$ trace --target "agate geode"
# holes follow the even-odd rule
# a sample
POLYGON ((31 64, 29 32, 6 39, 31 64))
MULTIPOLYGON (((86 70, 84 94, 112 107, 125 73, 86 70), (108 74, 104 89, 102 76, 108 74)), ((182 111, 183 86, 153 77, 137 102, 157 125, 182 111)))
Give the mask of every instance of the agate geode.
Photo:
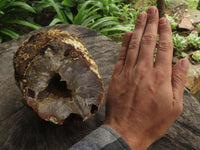
POLYGON ((28 105, 32 107, 34 111, 36 111, 41 118, 45 120, 50 121, 56 124, 62 124, 64 120, 72 115, 78 115, 84 120, 91 116, 96 112, 97 112, 104 97, 104 88, 103 83, 98 71, 98 68, 91 56, 80 40, 79 40, 73 35, 66 32, 62 32, 58 30, 53 30, 49 31, 36 33, 33 35, 19 47, 14 57, 15 79, 23 94, 24 98, 28 105))

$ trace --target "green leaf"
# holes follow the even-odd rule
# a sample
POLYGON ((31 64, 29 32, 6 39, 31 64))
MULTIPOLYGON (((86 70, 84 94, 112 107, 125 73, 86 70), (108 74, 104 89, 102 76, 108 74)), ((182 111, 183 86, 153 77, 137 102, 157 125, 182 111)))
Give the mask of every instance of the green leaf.
POLYGON ((183 52, 182 51, 180 55, 183 59, 184 58, 187 56, 187 53, 183 52))
POLYGON ((102 11, 104 8, 104 6, 102 2, 98 1, 97 2, 93 1, 93 5, 100 8, 102 11))
POLYGON ((197 61, 200 61, 200 52, 196 51, 198 52, 193 53, 192 58, 197 61))
POLYGON ((168 16, 167 17, 168 21, 169 20, 172 30, 175 30, 176 29, 178 25, 175 21, 174 17, 168 16))
POLYGON ((2 11, 0 11, 0 15, 3 15, 6 14, 2 11))
POLYGON ((1 0, 0 5, 0 11, 5 5, 6 7, 7 0, 1 0))
POLYGON ((27 4, 23 2, 13 2, 9 3, 10 4, 6 7, 17 7, 15 6, 20 7, 29 11, 30 12, 36 13, 34 9, 30 6, 27 4))
POLYGON ((64 12, 65 14, 72 23, 74 18, 72 17, 74 17, 72 12, 71 12, 70 8, 66 8, 64 12))
POLYGON ((198 34, 191 33, 187 38, 187 42, 190 48, 192 48, 194 50, 199 50, 200 48, 200 36, 199 38, 198 34))
POLYGON ((113 12, 114 11, 120 11, 120 10, 117 6, 116 4, 111 4, 109 5, 113 12))
POLYGON ((102 16, 100 15, 93 15, 91 16, 84 20, 85 21, 80 24, 80 25, 84 26, 88 26, 88 24, 92 23, 94 20, 102 16))
MULTIPOLYGON (((88 12, 92 13, 91 12, 91 10, 95 8, 95 6, 94 6, 89 9, 87 9, 87 7, 90 3, 91 4, 92 1, 87 1, 82 4, 77 7, 80 7, 80 9, 78 9, 78 13, 74 18, 73 24, 77 24, 78 25, 82 23, 83 21, 84 20, 89 16, 88 12)), ((97 8, 96 12, 98 10, 97 8)), ((93 10, 92 12, 94 12, 93 10)))
POLYGON ((100 19, 90 26, 91 29, 94 29, 103 27, 106 25, 103 23, 108 22, 109 22, 110 25, 116 25, 116 22, 118 18, 116 17, 105 17, 100 19))
POLYGON ((51 22, 49 25, 50 26, 54 25, 60 22, 62 22, 60 19, 55 17, 51 22))
POLYGON ((28 22, 29 21, 19 20, 8 20, 4 22, 7 23, 14 23, 23 25, 37 30, 38 28, 39 30, 42 26, 28 22))
POLYGON ((133 27, 131 26, 117 25, 112 27, 111 27, 100 30, 101 34, 103 32, 116 31, 123 31, 128 32, 126 31, 131 31, 133 27))
POLYGON ((184 50, 187 46, 187 40, 185 39, 186 38, 177 34, 173 35, 175 34, 173 34, 172 38, 174 46, 174 52, 180 54, 182 50, 184 50))
POLYGON ((89 9, 83 9, 79 10, 78 14, 74 17, 74 19, 73 24, 80 25, 89 17, 93 15, 95 15, 95 13, 100 9, 98 8, 94 9, 95 7, 94 6, 89 9))
POLYGON ((38 11, 42 9, 50 6, 48 1, 44 0, 40 1, 34 1, 35 4, 34 7, 35 10, 38 11))
POLYGON ((55 0, 48 0, 51 5, 55 10, 56 11, 58 16, 62 22, 62 23, 69 24, 69 22, 68 22, 66 17, 63 11, 59 9, 59 6, 53 1, 55 0))
POLYGON ((63 0, 61 4, 66 6, 69 7, 74 7, 76 4, 74 0, 63 0))
POLYGON ((196 26, 198 31, 200 34, 200 23, 196 26))
POLYGON ((6 28, 1 28, 0 31, 2 33, 9 36, 10 37, 14 39, 19 37, 19 33, 18 35, 17 33, 6 28))
POLYGON ((125 34, 125 32, 120 32, 116 33, 106 35, 109 37, 115 37, 124 36, 125 34))

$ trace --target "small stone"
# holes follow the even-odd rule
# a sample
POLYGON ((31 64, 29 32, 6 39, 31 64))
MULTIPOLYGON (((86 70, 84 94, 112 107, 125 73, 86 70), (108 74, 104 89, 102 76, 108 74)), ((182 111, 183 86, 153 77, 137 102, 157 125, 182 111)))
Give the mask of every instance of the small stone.
POLYGON ((181 29, 189 30, 190 31, 194 29, 194 25, 193 27, 191 20, 186 18, 183 18, 181 22, 181 23, 177 26, 181 29))
POLYGON ((190 66, 188 71, 187 76, 185 87, 192 93, 190 94, 194 94, 198 92, 199 90, 200 92, 200 65, 199 63, 195 64, 193 64, 193 61, 192 61, 190 56, 192 55, 190 54, 186 57, 188 57, 190 62, 190 66))
POLYGON ((193 19, 192 24, 195 24, 200 23, 200 10, 189 10, 184 14, 184 18, 192 19, 192 21, 193 19))
POLYGON ((174 10, 172 9, 176 9, 180 7, 182 8, 180 9, 187 9, 188 7, 188 5, 185 0, 173 0, 168 3, 168 8, 174 10))

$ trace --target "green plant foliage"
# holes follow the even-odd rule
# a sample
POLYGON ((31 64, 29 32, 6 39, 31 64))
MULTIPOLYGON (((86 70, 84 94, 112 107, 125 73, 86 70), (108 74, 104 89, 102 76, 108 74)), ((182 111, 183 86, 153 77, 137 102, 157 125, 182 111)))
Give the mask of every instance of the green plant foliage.
POLYGON ((171 27, 172 30, 176 30, 176 29, 178 25, 175 21, 176 15, 172 16, 174 17, 170 16, 166 16, 170 23, 171 27))
POLYGON ((193 50, 199 50, 200 48, 200 37, 198 37, 198 34, 191 34, 187 37, 187 41, 189 48, 191 48, 193 50))
POLYGON ((196 27, 199 35, 200 37, 200 22, 196 27))
MULTIPOLYGON (((9 36, 10 37, 14 39, 19 37, 19 34, 18 34, 14 32, 13 31, 6 28, 1 28, 0 32, 3 33, 5 35, 9 36)), ((2 38, 2 37, 1 37, 2 38)), ((2 40, 3 40, 3 39, 2 40)))
POLYGON ((76 6, 76 1, 74 0, 63 0, 61 4, 67 6, 68 7, 72 7, 76 6))
POLYGON ((85 0, 80 1, 74 0, 63 0, 60 6, 58 4, 55 0, 48 0, 53 8, 54 8, 57 14, 51 22, 50 25, 53 25, 58 23, 73 24, 84 26, 88 27, 97 31, 109 37, 116 36, 122 36, 124 33, 124 31, 132 30, 134 29, 134 25, 129 25, 134 23, 135 19, 138 16, 134 16, 131 8, 127 5, 128 6, 123 6, 124 11, 128 12, 128 15, 123 12, 123 15, 121 9, 122 5, 119 3, 123 0, 91 0, 83 1, 85 0), (124 22, 126 25, 121 24, 124 22), (60 10, 57 9, 60 8, 60 10))
POLYGON ((174 49, 174 53, 179 56, 181 57, 185 56, 184 55, 182 51, 187 47, 187 41, 184 37, 177 34, 174 35, 173 33, 172 40, 173 38, 174 49))
POLYGON ((74 7, 78 5, 79 4, 81 4, 87 0, 63 0, 61 4, 66 6, 69 7, 74 7))
POLYGON ((33 29, 39 29, 41 26, 38 25, 33 22, 29 16, 29 13, 35 13, 35 10, 29 5, 22 0, 1 0, 0 5, 0 42, 19 37, 19 35, 23 34, 22 32, 17 30, 15 27, 16 24, 26 26, 24 27, 29 27, 33 29))
POLYGON ((187 4, 188 4, 188 8, 191 9, 196 9, 198 4, 198 1, 200 0, 186 0, 187 4))
POLYGON ((135 23, 137 19, 137 15, 143 10, 139 9, 141 10, 137 10, 130 6, 132 5, 128 4, 121 4, 120 6, 119 4, 120 11, 119 9, 118 15, 122 18, 119 18, 123 21, 124 21, 125 24, 133 24, 135 23))
MULTIPOLYGON (((54 25, 59 23, 68 24, 74 24, 88 27, 97 31, 109 37, 114 37, 122 39, 125 31, 134 30, 134 25, 138 14, 142 11, 144 11, 144 8, 138 9, 134 9, 132 5, 126 4, 127 0, 32 0, 34 1, 26 0, 1 0, 0 5, 0 42, 5 41, 9 39, 18 37, 25 33, 17 28, 16 29, 16 24, 21 30, 21 25, 33 29, 38 29, 42 26, 37 24, 34 21, 38 22, 40 25, 40 17, 35 20, 34 16, 40 15, 45 9, 45 15, 52 14, 49 25, 54 25), (46 10, 49 12, 46 14, 46 10)), ((149 0, 149 2, 153 0, 149 0)))
POLYGON ((135 9, 140 10, 141 9, 145 10, 151 6, 157 6, 157 0, 132 0, 132 3, 136 4, 135 5, 135 9))
POLYGON ((6 6, 10 8, 13 7, 21 7, 23 9, 27 10, 27 11, 35 13, 35 11, 32 7, 27 4, 23 2, 18 1, 15 1, 11 2, 6 6))
POLYGON ((99 13, 103 16, 115 16, 120 10, 118 6, 118 4, 123 0, 89 0, 91 5, 98 7, 96 8, 100 8, 100 9, 99 13))
POLYGON ((181 52, 180 57, 185 58, 187 55, 187 53, 183 52, 181 52))
POLYGON ((192 58, 197 61, 200 61, 200 52, 198 51, 192 54, 192 58))

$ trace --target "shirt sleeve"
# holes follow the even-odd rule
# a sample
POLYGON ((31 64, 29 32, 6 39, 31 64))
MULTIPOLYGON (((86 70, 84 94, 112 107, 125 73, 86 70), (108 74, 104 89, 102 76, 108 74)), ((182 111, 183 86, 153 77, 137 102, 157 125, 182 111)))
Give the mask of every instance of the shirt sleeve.
POLYGON ((103 125, 101 126, 92 132, 83 139, 71 147, 69 150, 131 150, 131 148, 129 146, 121 136, 115 131, 111 128, 105 125, 103 125))

